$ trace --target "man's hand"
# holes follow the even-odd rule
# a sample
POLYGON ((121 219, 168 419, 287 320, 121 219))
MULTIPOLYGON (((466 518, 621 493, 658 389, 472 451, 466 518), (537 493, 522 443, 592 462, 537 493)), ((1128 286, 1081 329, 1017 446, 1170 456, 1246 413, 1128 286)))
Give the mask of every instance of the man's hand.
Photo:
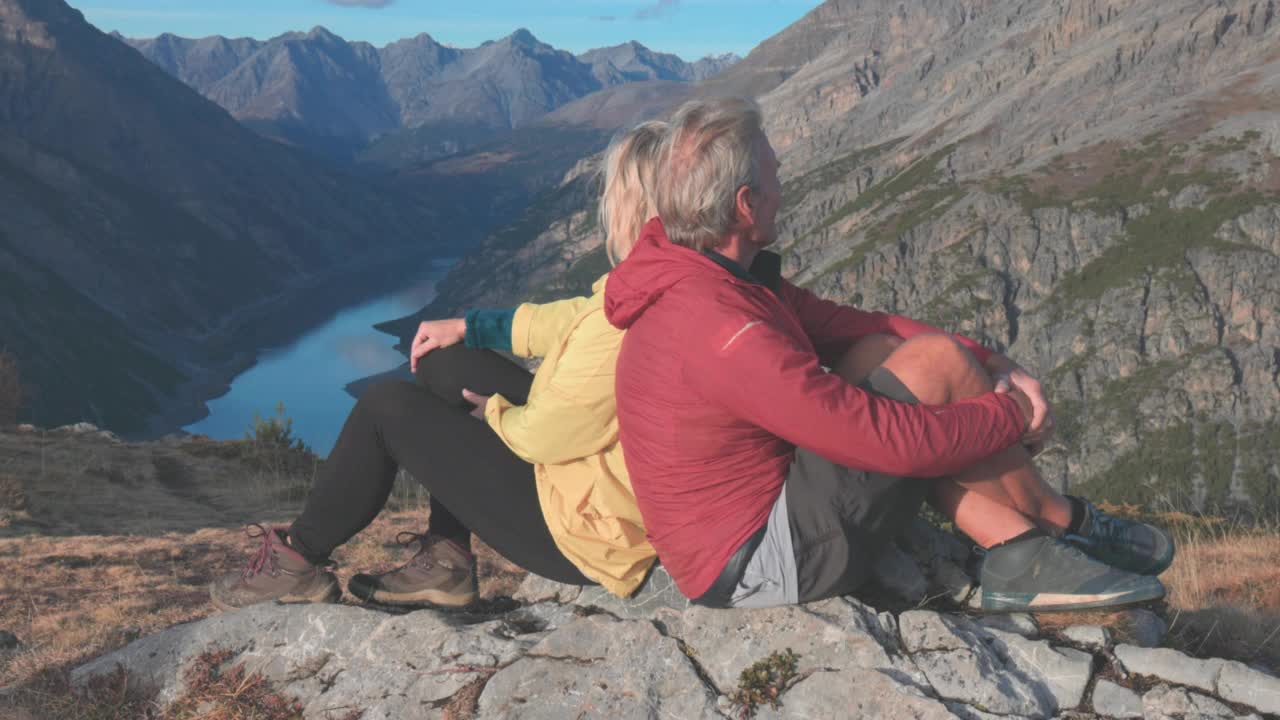
POLYGON ((997 392, 1008 392, 1015 390, 1030 403, 1031 411, 1029 415, 1030 421, 1022 442, 1035 455, 1041 450, 1053 431, 1054 423, 1051 406, 1039 382, 1023 368, 1003 355, 995 354, 987 361, 987 368, 992 372, 997 392))
POLYGON ((474 417, 481 420, 485 419, 485 410, 488 401, 491 396, 487 395, 481 395, 464 388, 462 392, 464 399, 476 406, 470 413, 474 417))
POLYGON ((462 341, 466 334, 466 325, 464 317, 444 320, 425 321, 420 324, 412 343, 410 357, 411 371, 416 373, 418 360, 433 350, 450 346, 462 341))

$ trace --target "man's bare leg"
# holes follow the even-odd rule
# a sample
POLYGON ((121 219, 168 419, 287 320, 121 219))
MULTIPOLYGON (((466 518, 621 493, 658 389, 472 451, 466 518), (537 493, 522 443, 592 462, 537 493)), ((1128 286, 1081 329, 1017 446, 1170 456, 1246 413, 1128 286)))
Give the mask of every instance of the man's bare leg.
MULTIPOLYGON (((1035 468, 1029 453, 1020 446, 1014 446, 978 463, 955 477, 937 480, 931 498, 934 505, 977 543, 989 547, 1024 533, 1035 524, 1056 535, 1061 534, 1071 521, 1071 503, 1046 483, 1035 468)), ((851 383, 861 382, 877 365, 890 370, 924 405, 944 404, 990 392, 994 385, 989 374, 963 346, 944 335, 919 336, 908 341, 874 334, 858 342, 833 369, 851 383)))
MULTIPOLYGON (((1016 446, 974 465, 955 477, 922 481, 932 483, 931 501, 977 543, 992 550, 984 560, 980 576, 984 611, 1068 610, 1116 607, 1159 599, 1166 591, 1152 573, 1140 574, 1135 565, 1147 563, 1154 571, 1167 566, 1172 557, 1171 539, 1166 557, 1158 558, 1154 552, 1135 552, 1132 537, 1123 538, 1119 548, 1112 544, 1110 562, 1120 559, 1133 571, 1125 571, 1093 559, 1042 533, 1031 533, 1037 524, 1056 535, 1071 522, 1071 502, 1044 483, 1026 450, 1016 446)), ((890 370, 924 404, 941 404, 991 391, 993 384, 988 373, 967 350, 945 335, 918 337, 904 343, 876 335, 858 343, 834 369, 849 382, 862 382, 877 365, 890 370)))

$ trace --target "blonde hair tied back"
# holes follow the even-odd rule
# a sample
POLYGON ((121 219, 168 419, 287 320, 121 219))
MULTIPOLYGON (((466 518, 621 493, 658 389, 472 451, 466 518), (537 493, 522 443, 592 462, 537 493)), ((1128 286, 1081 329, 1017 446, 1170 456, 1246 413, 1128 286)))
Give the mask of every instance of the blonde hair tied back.
POLYGON ((656 174, 658 152, 667 133, 668 124, 661 121, 647 121, 615 139, 605 152, 602 165, 604 184, 598 210, 599 222, 605 233, 605 251, 611 265, 615 266, 625 258, 634 245, 645 222, 657 213, 652 197, 656 174))

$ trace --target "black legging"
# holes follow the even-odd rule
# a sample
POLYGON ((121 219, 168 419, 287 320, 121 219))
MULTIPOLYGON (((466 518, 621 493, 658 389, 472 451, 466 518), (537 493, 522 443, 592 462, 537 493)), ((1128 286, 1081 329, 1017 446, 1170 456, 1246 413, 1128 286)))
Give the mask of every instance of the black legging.
POLYGON ((418 363, 418 384, 394 380, 374 385, 362 395, 346 421, 335 446, 318 473, 303 511, 290 528, 291 543, 312 562, 325 561, 332 551, 369 525, 386 504, 399 467, 403 467, 431 493, 431 533, 465 538, 469 530, 509 560, 545 578, 572 584, 593 584, 556 547, 541 512, 532 465, 515 455, 485 423, 468 415, 472 407, 460 394, 463 387, 483 395, 499 393, 516 404, 526 402, 532 379, 527 371, 494 352, 457 345, 431 352, 418 363))

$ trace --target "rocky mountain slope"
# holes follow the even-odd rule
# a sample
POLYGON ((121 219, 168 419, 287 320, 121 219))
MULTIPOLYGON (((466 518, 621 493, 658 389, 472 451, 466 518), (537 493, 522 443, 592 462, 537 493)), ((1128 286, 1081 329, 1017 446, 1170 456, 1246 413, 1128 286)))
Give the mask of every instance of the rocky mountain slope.
POLYGON ((61 0, 0 0, 0 345, 17 356, 30 391, 26 417, 45 424, 88 419, 120 432, 137 432, 164 402, 171 405, 193 385, 208 381, 209 370, 245 362, 235 348, 244 324, 289 289, 371 263, 447 247, 422 230, 439 217, 396 189, 334 171, 303 154, 247 131, 223 110, 154 66, 121 42, 97 31, 61 0))
MULTIPOLYGON (((1280 467, 1272 450, 1280 441, 1280 340, 1275 319, 1280 303, 1280 30, 1277 3, 1126 0, 1037 0, 1021 3, 914 0, 906 2, 831 0, 759 47, 741 62, 699 87, 699 92, 757 95, 782 163, 784 194, 780 244, 790 277, 835 300, 913 315, 1004 349, 1047 380, 1061 420, 1057 441, 1040 464, 1054 483, 1096 495, 1157 506, 1269 508, 1280 506, 1280 467)), ((511 284, 477 289, 478 263, 463 262, 430 313, 447 313, 469 305, 502 305, 539 293, 581 290, 599 268, 598 238, 584 192, 577 204, 556 195, 491 241, 483 270, 511 284)))
MULTIPOLYGON (((378 48, 364 42, 348 42, 319 26, 308 33, 292 32, 265 41, 213 37, 189 39, 166 34, 155 38, 126 40, 147 58, 231 112, 237 119, 271 136, 349 158, 371 140, 387 135, 393 147, 414 146, 409 159, 422 160, 450 154, 494 138, 501 131, 527 126, 553 110, 596 91, 628 83, 654 80, 697 82, 731 66, 736 56, 716 56, 689 63, 674 55, 654 52, 635 42, 574 55, 539 41, 525 29, 469 50, 442 45, 425 33, 378 48)), ((405 164, 389 154, 383 148, 362 156, 396 165, 405 164)))

